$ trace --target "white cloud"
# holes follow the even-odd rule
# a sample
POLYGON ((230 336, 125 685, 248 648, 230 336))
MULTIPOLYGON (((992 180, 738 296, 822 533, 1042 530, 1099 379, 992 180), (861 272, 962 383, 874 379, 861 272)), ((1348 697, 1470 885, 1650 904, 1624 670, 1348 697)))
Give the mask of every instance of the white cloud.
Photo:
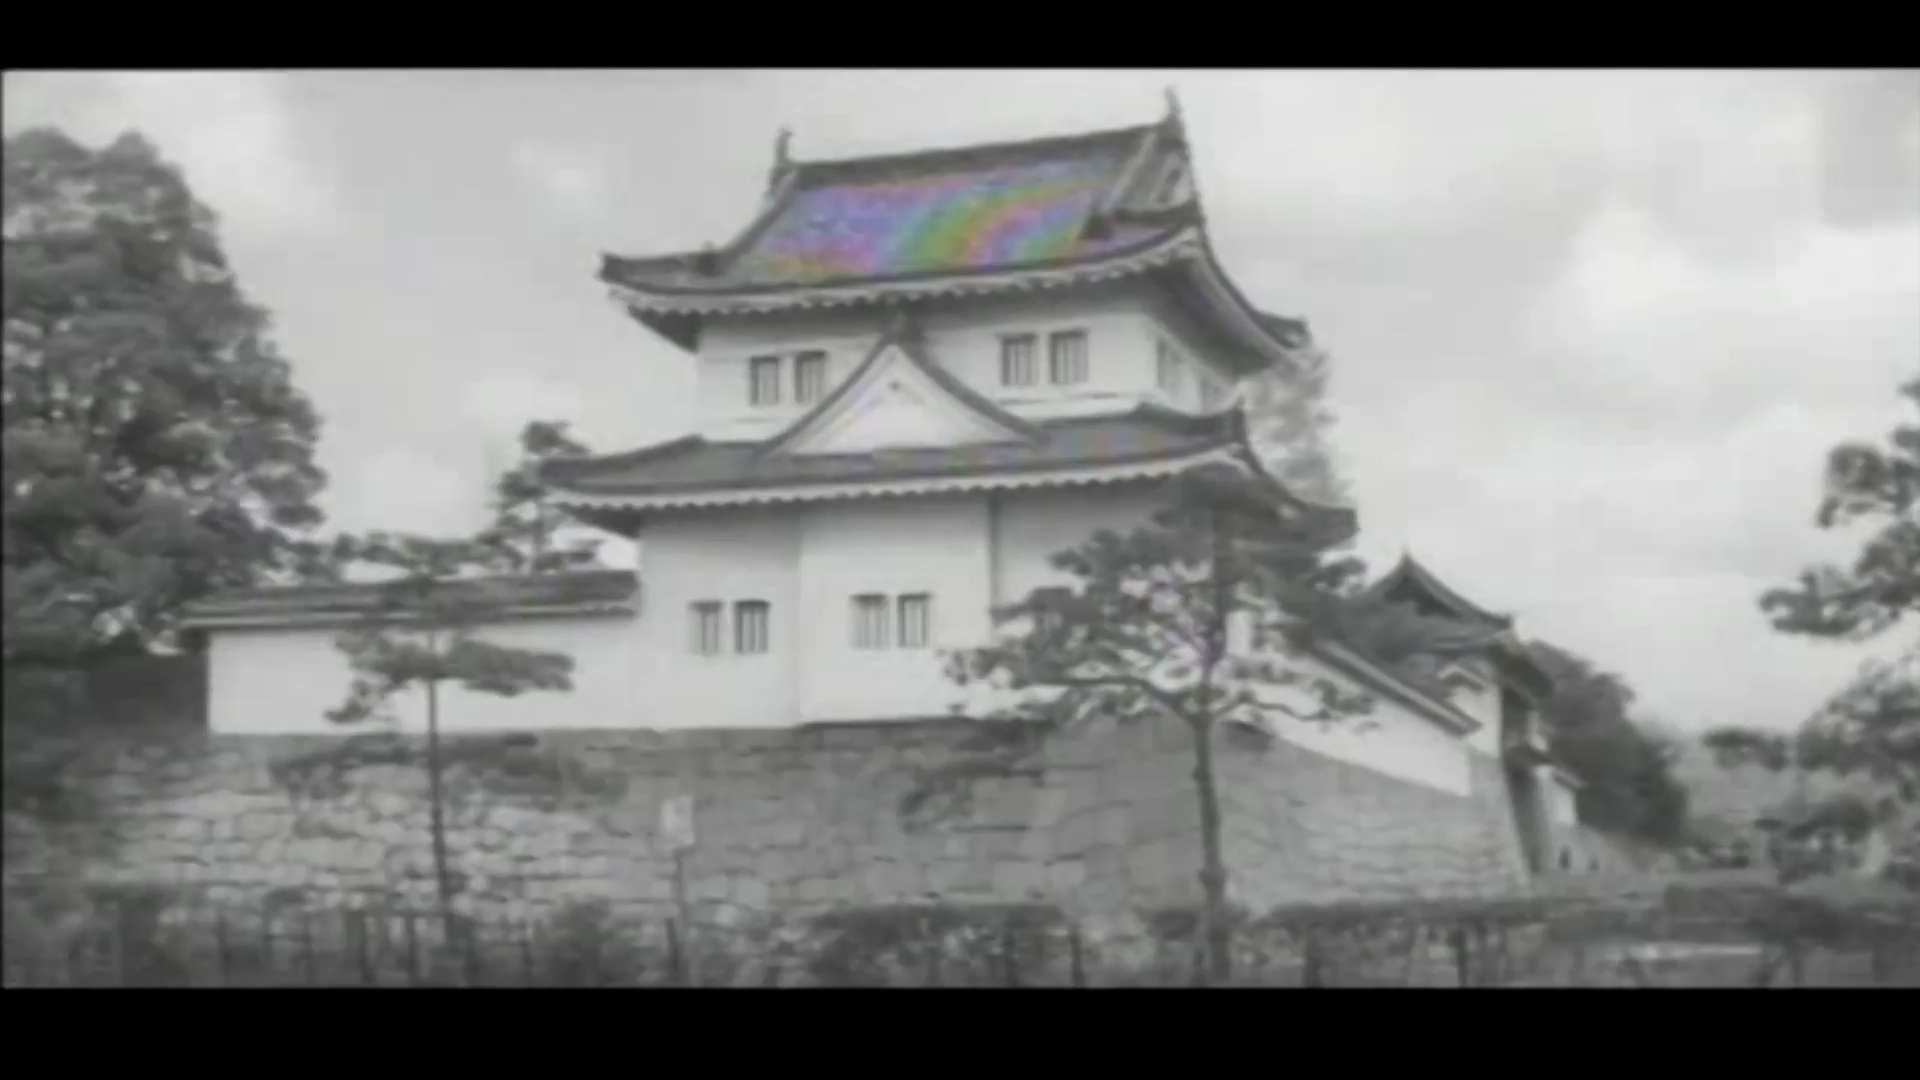
POLYGON ((564 215, 585 218, 596 217, 604 210, 609 178, 605 162, 592 152, 577 146, 566 146, 535 140, 523 140, 512 147, 510 159, 514 171, 550 208, 564 215))
POLYGON ((580 415, 585 400, 579 386, 535 374, 514 372, 493 372, 468 382, 459 393, 459 412, 491 434, 517 434, 528 420, 572 420, 580 415))
POLYGON ((434 534, 479 526, 485 514, 483 465, 477 454, 470 462, 431 453, 410 445, 388 444, 355 456, 351 469, 335 477, 324 500, 329 528, 349 532, 377 529, 434 534))
POLYGON ((1790 391, 1798 401, 1838 411, 1843 422, 1885 401, 1920 355, 1920 218, 1846 232, 1810 223, 1778 237, 1774 257, 1761 262, 1722 263, 1696 253, 1645 211, 1615 203, 1581 230, 1567 268, 1526 316, 1522 338, 1543 371, 1583 397, 1589 409, 1611 406, 1697 427, 1702 418, 1736 419, 1790 391))
POLYGON ((578 423, 585 406, 584 394, 578 386, 533 374, 495 372, 464 384, 457 399, 457 414, 468 430, 479 436, 486 471, 490 476, 510 467, 519 458, 518 437, 527 422, 535 420, 556 420, 578 423))
POLYGON ((290 108, 288 75, 268 72, 34 74, 9 78, 9 96, 21 92, 19 105, 9 102, 7 128, 51 122, 86 143, 101 144, 134 129, 156 142, 165 158, 180 165, 195 193, 234 229, 268 237, 323 234, 339 226, 343 212, 328 174, 296 128, 290 108))

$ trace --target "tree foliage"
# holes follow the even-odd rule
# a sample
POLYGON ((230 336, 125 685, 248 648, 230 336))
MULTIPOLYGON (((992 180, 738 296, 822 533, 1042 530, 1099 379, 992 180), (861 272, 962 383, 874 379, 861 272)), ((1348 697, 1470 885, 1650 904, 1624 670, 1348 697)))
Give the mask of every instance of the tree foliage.
POLYGON ((328 717, 335 722, 351 723, 373 718, 393 695, 415 688, 454 682, 476 692, 512 697, 531 690, 570 690, 571 660, 565 655, 502 647, 482 641, 475 635, 502 615, 502 604, 473 574, 500 568, 500 556, 474 541, 436 539, 407 534, 375 533, 360 538, 344 537, 336 547, 346 561, 398 572, 397 576, 376 586, 378 605, 365 621, 342 636, 339 647, 349 658, 356 676, 348 700, 328 717))
POLYGON ((547 504, 548 490, 539 477, 540 465, 549 459, 586 456, 590 450, 572 436, 567 423, 560 421, 530 421, 519 436, 521 459, 496 480, 493 495, 493 524, 480 538, 512 571, 527 573, 553 573, 596 565, 599 541, 589 538, 563 540, 561 535, 568 521, 547 504))
MULTIPOLYGON (((1176 482, 1167 506, 1144 524, 1126 531, 1104 530, 1051 560, 1072 585, 1041 588, 993 613, 1001 634, 992 645, 953 654, 949 674, 962 685, 985 682, 1009 693, 1012 703, 986 719, 1013 723, 1026 732, 1049 732, 1093 719, 1174 721, 1186 726, 1193 740, 1202 837, 1202 890, 1210 973, 1225 977, 1226 873, 1220 851, 1220 812, 1213 770, 1213 732, 1228 721, 1263 726, 1278 718, 1330 721, 1368 711, 1372 699, 1287 663, 1287 657, 1308 639, 1320 596, 1337 587, 1353 566, 1328 556, 1352 534, 1351 514, 1300 509, 1278 513, 1270 480, 1225 467, 1191 472, 1176 482)), ((1007 742, 1014 756, 1031 751, 1033 740, 1007 742)))
POLYGON ((1683 838, 1687 824, 1688 796, 1673 767, 1675 748, 1633 719, 1635 693, 1622 677, 1600 669, 1588 659, 1546 642, 1531 642, 1528 648, 1536 663, 1554 679, 1554 692, 1542 707, 1552 755, 1585 783, 1576 800, 1581 820, 1598 828, 1660 845, 1672 845, 1683 838))
POLYGON ((331 554, 338 560, 384 570, 397 575, 377 585, 378 602, 363 621, 340 636, 337 646, 349 661, 353 677, 342 705, 327 714, 332 722, 349 725, 387 717, 385 710, 396 696, 418 690, 425 703, 430 826, 437 890, 443 913, 449 912, 457 890, 446 844, 440 737, 440 688, 451 683, 474 692, 513 697, 533 691, 571 691, 573 659, 561 653, 500 646, 478 636, 504 612, 499 594, 474 573, 501 570, 503 557, 497 546, 466 539, 447 540, 392 533, 337 539, 331 554))
POLYGON ((72 665, 116 646, 164 639, 180 604, 216 588, 248 586, 308 555, 295 536, 320 520, 313 502, 325 479, 312 460, 320 421, 268 339, 269 317, 243 295, 221 250, 212 214, 148 142, 130 134, 97 151, 42 128, 6 139, 4 174, 4 524, 5 658, 8 664, 72 665))
MULTIPOLYGON (((1780 632, 1854 644, 1893 632, 1920 612, 1920 422, 1897 426, 1884 446, 1847 442, 1828 455, 1824 495, 1815 520, 1821 528, 1855 527, 1870 530, 1851 565, 1817 567, 1804 572, 1794 587, 1770 591, 1760 601, 1780 632)), ((1920 800, 1920 640, 1913 641, 1892 663, 1867 663, 1858 676, 1791 735, 1729 727, 1712 733, 1707 741, 1725 765, 1756 764, 1775 771, 1798 770, 1862 778, 1867 787, 1796 809, 1781 825, 1787 833, 1808 836, 1830 831, 1859 834, 1871 823, 1897 825, 1903 834, 1894 843, 1912 848, 1914 825, 1907 810, 1920 800)), ((1907 402, 1920 409, 1920 377, 1899 388, 1907 402)))
MULTIPOLYGON (((1849 442, 1830 451, 1825 478, 1826 490, 1816 517, 1820 528, 1873 527, 1850 566, 1817 566, 1804 572, 1795 587, 1772 590, 1762 597, 1762 606, 1782 633, 1857 642, 1875 637, 1920 611, 1920 426, 1920 422, 1897 426, 1885 446, 1849 442)), ((1920 377, 1900 387, 1901 396, 1920 411, 1920 377)))
POLYGON ((1296 351, 1291 363, 1262 374, 1251 382, 1249 406, 1250 428, 1249 437, 1265 468, 1289 489, 1304 498, 1329 505, 1351 505, 1350 487, 1340 471, 1330 433, 1336 419, 1326 399, 1332 371, 1330 355, 1310 344, 1296 351))

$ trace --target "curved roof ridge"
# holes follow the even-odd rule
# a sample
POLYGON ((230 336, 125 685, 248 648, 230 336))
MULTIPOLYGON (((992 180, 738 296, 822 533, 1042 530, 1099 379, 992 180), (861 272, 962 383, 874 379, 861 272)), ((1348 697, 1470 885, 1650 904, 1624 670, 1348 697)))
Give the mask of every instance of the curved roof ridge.
POLYGON ((1436 602, 1476 621, 1502 628, 1511 628, 1514 622, 1513 615, 1494 611, 1474 602, 1449 586, 1434 573, 1414 558, 1410 552, 1403 552, 1399 562, 1385 575, 1370 587, 1369 592, 1382 597, 1405 582, 1423 590, 1436 602))
POLYGON ((1090 130, 984 143, 954 144, 884 153, 817 159, 791 159, 788 167, 797 170, 834 170, 856 166, 862 167, 941 162, 945 159, 964 160, 968 157, 1077 148, 1086 145, 1139 137, 1160 127, 1162 122, 1090 130))

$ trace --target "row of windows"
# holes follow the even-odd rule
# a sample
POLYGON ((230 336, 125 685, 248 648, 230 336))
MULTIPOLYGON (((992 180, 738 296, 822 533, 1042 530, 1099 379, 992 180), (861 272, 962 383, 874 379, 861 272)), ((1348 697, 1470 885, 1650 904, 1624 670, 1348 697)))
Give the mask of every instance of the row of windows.
MULTIPOLYGON (((1088 334, 1082 330, 1055 331, 1047 336, 1047 381, 1055 386, 1075 385, 1086 382, 1089 376, 1088 334)), ((1019 334, 1001 337, 1000 380, 1002 386, 1016 388, 1036 386, 1039 380, 1038 349, 1039 336, 1034 334, 1019 334)))
MULTIPOLYGON (((932 603, 930 594, 920 593, 890 597, 884 594, 862 594, 851 597, 852 645, 859 649, 924 649, 932 647, 932 603)), ((731 652, 741 655, 763 654, 770 650, 770 603, 760 600, 745 600, 732 603, 731 652)), ((691 604, 690 648, 696 655, 711 656, 727 651, 725 604, 719 601, 699 601, 691 604)))
MULTIPOLYGON (((823 351, 808 351, 788 357, 769 355, 749 359, 748 404, 757 408, 780 406, 791 386, 791 402, 802 406, 817 403, 828 391, 828 356, 823 351)), ((1225 403, 1229 387, 1191 363, 1174 344, 1162 338, 1156 345, 1156 381, 1163 393, 1181 395, 1190 371, 1198 380, 1202 407, 1211 410, 1225 403)), ((1055 387, 1084 384, 1090 376, 1089 338, 1085 330, 1065 330, 1046 334, 1045 381, 1055 387)), ((1040 334, 1004 335, 1000 340, 1000 384, 1009 388, 1033 388, 1042 382, 1040 334)))
POLYGON ((862 594, 852 598, 853 633, 852 642, 854 648, 872 650, 897 646, 902 649, 925 649, 932 645, 932 608, 930 594, 904 594, 890 600, 886 594, 862 594), (897 612, 897 619, 890 627, 889 612, 897 612))
MULTIPOLYGON (((825 352, 812 351, 800 353, 792 357, 792 402, 802 405, 813 404, 825 396, 828 382, 828 358, 825 352)), ((754 407, 778 406, 782 400, 788 358, 777 356, 753 357, 749 363, 749 404, 754 407)))
MULTIPOLYGON (((746 600, 733 603, 733 652, 748 655, 768 652, 770 645, 770 606, 766 601, 746 600)), ((717 601, 699 601, 691 605, 691 650, 700 655, 716 655, 724 651, 724 617, 725 605, 717 601)))

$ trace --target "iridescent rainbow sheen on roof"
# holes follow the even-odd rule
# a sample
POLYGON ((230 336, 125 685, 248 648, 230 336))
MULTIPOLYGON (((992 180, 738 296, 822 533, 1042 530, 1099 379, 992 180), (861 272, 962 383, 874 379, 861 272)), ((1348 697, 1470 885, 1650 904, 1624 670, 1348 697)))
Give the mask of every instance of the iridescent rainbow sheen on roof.
POLYGON ((832 184, 798 192, 741 256, 735 270, 741 279, 796 282, 891 276, 960 269, 976 269, 1078 258, 1135 244, 1151 231, 1121 228, 1098 240, 1084 236, 1088 216, 1126 161, 1120 155, 1101 155, 919 175, 881 181, 832 184))

